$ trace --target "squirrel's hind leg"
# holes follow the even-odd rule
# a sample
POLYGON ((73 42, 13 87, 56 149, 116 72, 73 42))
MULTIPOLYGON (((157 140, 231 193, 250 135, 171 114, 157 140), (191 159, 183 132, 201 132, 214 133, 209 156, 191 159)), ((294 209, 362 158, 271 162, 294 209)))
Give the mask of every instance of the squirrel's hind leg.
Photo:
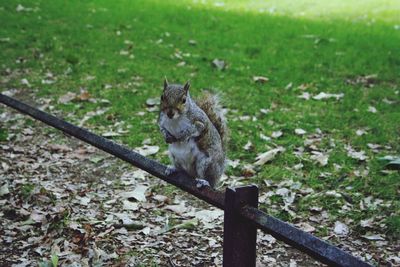
POLYGON ((218 163, 213 161, 212 158, 204 156, 200 159, 197 162, 196 170, 198 179, 196 179, 197 181, 197 187, 201 187, 208 186, 214 188, 217 181, 222 174, 222 170, 218 163))
POLYGON ((198 188, 202 188, 206 186, 211 186, 205 174, 206 174, 206 171, 211 163, 211 158, 208 157, 204 155, 201 157, 196 159, 196 178, 197 176, 196 183, 196 187, 198 188))

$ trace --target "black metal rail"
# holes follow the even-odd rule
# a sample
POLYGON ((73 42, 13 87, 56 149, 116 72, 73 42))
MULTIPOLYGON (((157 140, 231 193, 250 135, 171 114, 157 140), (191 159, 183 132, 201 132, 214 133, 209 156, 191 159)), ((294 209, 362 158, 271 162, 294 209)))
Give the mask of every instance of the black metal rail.
POLYGON ((365 266, 372 266, 365 262, 316 237, 301 230, 289 224, 270 216, 259 210, 252 196, 258 192, 253 186, 236 189, 226 189, 230 199, 225 199, 226 193, 206 188, 197 188, 195 182, 183 173, 177 173, 169 176, 165 175, 166 166, 145 157, 127 148, 72 124, 64 121, 10 97, 0 94, 0 102, 19 111, 77 138, 146 171, 151 174, 221 209, 225 210, 224 233, 224 251, 234 251, 235 253, 224 252, 224 266, 245 266, 254 265, 255 243, 251 246, 247 245, 255 242, 255 233, 252 227, 258 228, 272 235, 276 238, 302 251, 320 261, 331 266, 346 266, 350 267, 365 266), (246 246, 240 245, 240 240, 246 240, 246 246), (242 253, 238 258, 237 253, 242 253))

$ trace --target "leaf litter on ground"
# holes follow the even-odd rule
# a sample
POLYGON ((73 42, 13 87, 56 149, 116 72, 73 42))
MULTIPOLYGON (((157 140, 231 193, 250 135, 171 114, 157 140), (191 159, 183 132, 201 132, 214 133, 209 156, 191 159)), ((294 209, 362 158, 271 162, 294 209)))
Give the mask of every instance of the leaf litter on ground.
MULTIPOLYGON (((29 205, 21 206, 19 213, 24 214, 26 223, 15 227, 24 231, 35 224, 40 224, 40 228, 32 233, 30 240, 38 240, 31 244, 40 249, 42 257, 51 258, 52 253, 49 247, 39 245, 44 234, 41 229, 48 229, 49 224, 62 220, 64 214, 67 210, 70 217, 69 227, 54 231, 50 230, 49 235, 54 237, 52 245, 60 248, 58 255, 60 263, 82 262, 83 259, 96 261, 105 264, 111 263, 119 255, 123 255, 127 248, 146 253, 142 245, 154 243, 155 253, 165 259, 164 255, 172 255, 163 245, 179 243, 186 244, 182 248, 189 256, 186 262, 191 264, 195 258, 199 261, 210 257, 209 253, 196 253, 192 255, 191 249, 194 240, 203 248, 211 249, 216 261, 221 260, 222 211, 203 207, 201 201, 195 205, 180 196, 174 199, 154 191, 160 186, 160 181, 152 182, 149 175, 141 170, 131 169, 115 164, 121 171, 109 170, 111 158, 94 162, 89 160, 94 156, 95 150, 82 145, 78 150, 71 144, 49 144, 44 140, 37 140, 38 144, 31 142, 27 147, 25 139, 37 138, 30 133, 39 131, 33 127, 21 132, 20 138, 12 142, 23 142, 13 148, 29 157, 28 150, 34 150, 37 157, 41 158, 41 165, 55 166, 49 172, 41 169, 32 169, 28 158, 23 171, 41 176, 30 181, 13 176, 22 169, 6 163, 9 157, 0 160, 9 166, 0 168, 0 173, 6 171, 13 174, 8 181, 8 192, 14 192, 2 195, 15 202, 22 196, 16 191, 19 185, 28 182, 35 183, 35 189, 28 194, 29 205), (168 217, 176 221, 170 225, 171 230, 160 234, 168 217), (78 165, 87 171, 74 170, 73 175, 63 172, 62 168, 73 170, 78 165), (52 211, 50 195, 55 195, 56 211, 52 211), (52 158, 41 157, 49 151, 57 156, 52 158), (49 181, 46 177, 54 171, 59 174, 49 181), (92 166, 103 166, 100 173, 92 166), (95 249, 100 253, 97 258, 93 257, 95 249), (114 183, 116 177, 120 177, 120 182, 114 183), (101 240, 107 239, 107 247, 101 240), (37 203, 30 201, 34 199, 41 201, 37 203), (77 251, 77 244, 83 244, 77 251), (95 236, 99 242, 92 241, 95 236), (97 174, 90 174, 92 170, 97 174), (70 236, 67 231, 72 231, 70 236)), ((269 181, 269 185, 275 188, 272 194, 262 194, 259 200, 268 203, 275 194, 282 198, 282 203, 275 208, 280 209, 299 220, 298 211, 294 208, 299 198, 315 194, 311 188, 304 188, 296 181, 285 181, 279 184, 269 181)), ((300 223, 299 227, 310 232, 315 232, 319 223, 328 224, 328 216, 323 215, 326 211, 316 210, 315 221, 300 223)), ((286 149, 278 147, 259 155, 258 161, 267 163, 286 149)), ((380 199, 369 199, 362 202, 365 207, 373 207, 381 205, 380 199)), ((383 242, 377 237, 373 237, 374 234, 365 234, 375 241, 364 238, 362 242, 383 242)), ((229 185, 234 184, 234 177, 227 177, 224 181, 229 185)), ((12 240, 9 230, 5 230, 6 240, 12 240)), ((173 257, 181 257, 184 263, 185 255, 178 253, 173 257)), ((243 161, 242 166, 248 165, 252 170, 254 166, 243 161)), ((150 145, 153 141, 147 140, 142 144, 150 145)), ((261 247, 259 252, 262 256, 265 249, 261 247)), ((277 242, 273 249, 281 249, 277 242)), ((133 259, 122 257, 123 262, 133 259)), ((288 255, 286 250, 282 250, 283 254, 288 255)), ((348 239, 350 235, 340 237, 348 239)), ((310 146, 319 142, 313 141, 310 146)))

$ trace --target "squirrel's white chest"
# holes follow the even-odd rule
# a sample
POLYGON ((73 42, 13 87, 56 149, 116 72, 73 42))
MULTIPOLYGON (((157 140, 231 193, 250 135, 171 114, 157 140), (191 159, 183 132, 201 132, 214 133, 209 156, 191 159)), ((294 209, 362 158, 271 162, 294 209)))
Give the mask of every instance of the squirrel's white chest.
POLYGON ((184 169, 188 173, 194 176, 196 175, 196 163, 197 159, 203 157, 204 153, 200 151, 196 143, 193 139, 189 139, 188 141, 184 142, 179 142, 173 143, 169 145, 169 152, 172 159, 174 163, 175 167, 184 169))

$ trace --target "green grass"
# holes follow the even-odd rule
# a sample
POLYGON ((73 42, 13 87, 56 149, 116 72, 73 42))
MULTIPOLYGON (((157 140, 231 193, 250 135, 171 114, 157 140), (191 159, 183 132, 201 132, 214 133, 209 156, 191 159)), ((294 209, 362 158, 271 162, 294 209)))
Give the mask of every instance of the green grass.
POLYGON ((8 136, 8 134, 7 129, 4 129, 0 128, 0 141, 6 141, 8 136))
MULTIPOLYGON (((276 145, 283 145, 287 150, 270 164, 263 166, 257 176, 250 181, 263 187, 263 179, 281 180, 294 179, 317 191, 350 189, 345 192, 352 194, 360 193, 357 200, 370 196, 392 203, 384 212, 389 218, 391 232, 400 232, 398 221, 400 180, 399 173, 382 174, 383 167, 376 157, 400 153, 400 111, 399 107, 400 31, 395 29, 400 23, 398 1, 338 1, 231 1, 220 8, 210 1, 203 4, 192 1, 68 1, 19 1, 25 7, 39 8, 37 12, 17 12, 15 1, 2 1, 0 11, 0 41, 2 72, 8 68, 13 72, 1 81, 2 89, 21 88, 35 92, 38 96, 55 100, 51 103, 64 112, 68 120, 76 123, 89 111, 109 106, 107 113, 89 120, 85 126, 99 132, 112 128, 116 122, 124 122, 123 127, 130 133, 116 139, 133 147, 140 146, 143 140, 150 137, 165 148, 155 121, 157 114, 147 112, 143 117, 135 114, 145 110, 146 98, 159 97, 164 76, 175 82, 192 81, 192 95, 198 95, 202 88, 212 88, 223 96, 225 105, 232 111, 228 115, 232 136, 229 148, 229 158, 252 164, 256 155, 276 145), (317 127, 325 134, 318 149, 330 152, 329 165, 320 168, 306 157, 302 159, 293 155, 294 149, 303 145, 304 138, 294 134, 294 128, 302 128, 312 134, 317 127), (56 103, 59 97, 69 91, 78 93, 80 89, 86 89, 95 99, 107 99, 111 103, 72 102, 64 105, 56 103), (341 101, 301 100, 297 96, 303 93, 302 86, 313 95, 320 92, 345 93, 341 101), (358 150, 365 150, 370 159, 366 164, 347 157, 344 147, 348 143, 358 150), (374 87, 369 88, 359 84, 345 83, 360 76, 377 74, 374 87), (282 138, 267 142, 258 137, 260 133, 268 135, 277 130, 285 132, 282 138), (211 61, 216 58, 223 59, 229 64, 226 70, 219 71, 211 67, 211 61), (374 143, 390 147, 377 154, 372 153, 367 143, 374 143), (256 84, 251 80, 254 75, 266 76, 271 80, 265 84, 256 84), (41 84, 49 71, 57 78, 55 84, 41 84), (352 173, 360 168, 370 168, 367 177, 356 177, 352 173), (243 121, 234 119, 243 115, 255 116, 258 121, 243 121), (357 136, 355 130, 368 127, 367 135, 357 136), (305 165, 300 172, 289 168, 301 162, 305 165), (255 147, 247 152, 243 147, 250 139, 255 147), (29 80, 31 88, 20 84, 23 77, 29 80), (260 108, 270 108, 272 112, 266 115, 259 112, 260 108), (330 177, 320 178, 321 171, 331 173, 330 177), (369 106, 374 106, 378 113, 367 112, 369 106), (396 103, 391 105, 383 102, 385 98, 396 103), (342 166, 341 170, 334 169, 334 163, 342 166), (196 45, 190 45, 189 40, 196 40, 196 45), (121 55, 120 51, 127 51, 128 55, 121 55), (291 82, 292 88, 284 89, 291 82), (183 60, 186 65, 177 66, 183 60)), ((335 214, 338 206, 329 199, 316 199, 318 203, 335 214)), ((352 213, 341 215, 362 219, 361 212, 356 210, 352 213)), ((239 175, 240 171, 228 169, 229 173, 239 175)), ((160 154, 157 159, 167 162, 160 154)), ((377 210, 371 216, 383 211, 377 210)))

